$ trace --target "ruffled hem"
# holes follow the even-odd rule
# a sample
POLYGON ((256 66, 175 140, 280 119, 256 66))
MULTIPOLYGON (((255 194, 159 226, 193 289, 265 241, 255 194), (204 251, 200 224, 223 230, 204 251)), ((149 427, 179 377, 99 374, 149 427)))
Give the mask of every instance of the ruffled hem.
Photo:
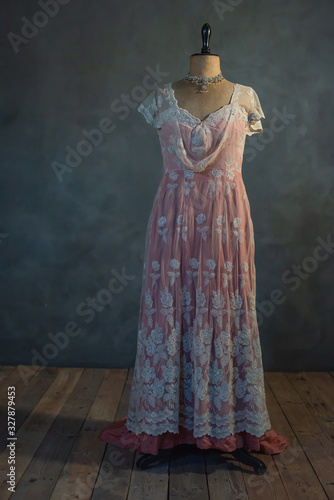
POLYGON ((157 455, 160 449, 169 449, 181 444, 195 445, 201 449, 217 449, 227 452, 231 452, 239 448, 244 448, 246 452, 256 451, 269 455, 281 453, 290 444, 290 440, 285 436, 277 434, 272 428, 267 431, 261 436, 257 437, 245 431, 234 434, 225 438, 216 438, 206 435, 199 437, 194 437, 192 431, 180 426, 178 434, 168 432, 155 436, 145 433, 137 434, 127 429, 126 425, 127 417, 126 417, 111 424, 100 432, 98 436, 101 440, 118 447, 155 455, 157 455))

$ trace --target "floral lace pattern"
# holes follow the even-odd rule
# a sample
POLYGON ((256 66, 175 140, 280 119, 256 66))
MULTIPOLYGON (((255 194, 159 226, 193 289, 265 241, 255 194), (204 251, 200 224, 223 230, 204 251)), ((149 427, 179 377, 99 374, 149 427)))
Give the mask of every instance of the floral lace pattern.
POLYGON ((135 368, 126 427, 136 434, 146 433, 155 436, 168 432, 177 434, 180 426, 193 432, 194 437, 208 436, 223 438, 245 431, 255 436, 261 436, 271 428, 265 400, 262 359, 255 305, 254 236, 249 204, 241 173, 245 136, 262 130, 261 121, 264 115, 255 90, 235 83, 230 103, 220 108, 201 121, 179 106, 171 82, 154 90, 138 108, 149 124, 158 129, 163 159, 163 171, 147 226, 146 243, 135 368))
POLYGON ((99 434, 100 438, 114 445, 157 455, 159 449, 171 448, 179 444, 195 444, 201 448, 217 448, 227 452, 243 447, 248 451, 255 450, 270 454, 282 452, 289 443, 289 439, 276 433, 271 427, 265 399, 262 358, 255 304, 256 298, 254 255, 254 236, 249 204, 242 176, 242 160, 246 136, 262 131, 261 120, 264 116, 258 97, 252 88, 235 83, 231 102, 201 120, 179 106, 170 82, 153 90, 137 109, 158 132, 163 160, 161 177, 147 225, 135 368, 127 417, 111 424, 99 434))

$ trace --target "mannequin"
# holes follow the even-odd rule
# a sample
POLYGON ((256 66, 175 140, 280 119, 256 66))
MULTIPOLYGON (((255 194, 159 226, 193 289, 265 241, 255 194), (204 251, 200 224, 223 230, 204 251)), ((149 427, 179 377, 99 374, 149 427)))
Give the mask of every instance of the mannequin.
MULTIPOLYGON (((225 79, 221 82, 213 83, 208 86, 208 90, 203 93, 200 89, 200 84, 193 83, 185 79, 182 79, 173 83, 174 94, 179 106, 185 109, 194 116, 202 120, 222 106, 229 104, 235 84, 225 79)), ((204 54, 192 54, 190 58, 189 74, 208 78, 213 77, 221 73, 220 63, 220 59, 218 55, 204 54)))
POLYGON ((280 454, 290 443, 287 437, 279 434, 272 428, 266 404, 264 379, 260 340, 255 307, 256 286, 254 257, 255 243, 249 204, 242 176, 243 155, 246 136, 263 131, 261 121, 265 116, 255 90, 248 86, 227 81, 221 73, 219 55, 210 53, 208 42, 211 28, 207 24, 202 27, 203 46, 200 54, 191 54, 189 74, 174 84, 170 81, 154 88, 137 109, 158 132, 163 156, 162 175, 147 225, 142 287, 138 325, 137 351, 127 416, 100 430, 99 439, 122 448, 130 448, 144 453, 135 464, 142 470, 172 455, 179 455, 181 449, 191 450, 197 448, 221 455, 230 454, 241 462, 252 466, 256 474, 263 474, 266 469, 265 463, 247 451, 257 450, 265 454, 280 454))
MULTIPOLYGON (((208 115, 229 104, 235 87, 235 84, 225 79, 216 83, 211 83, 207 85, 207 89, 202 90, 202 83, 195 83, 184 78, 173 83, 172 88, 179 107, 184 109, 193 116, 202 121, 208 117, 208 115)), ((220 60, 219 56, 215 54, 211 54, 208 45, 210 34, 210 26, 206 23, 202 28, 203 47, 200 54, 192 54, 190 58, 189 75, 193 76, 210 78, 215 77, 221 73, 220 60)), ((197 447, 193 445, 178 445, 171 449, 160 449, 158 455, 153 455, 146 453, 137 460, 136 465, 138 469, 145 469, 162 461, 173 454, 178 454, 180 450, 185 448, 190 450, 197 447)), ((255 474, 260 475, 265 473, 266 467, 263 461, 253 456, 241 447, 231 452, 225 452, 211 447, 210 452, 215 452, 221 455, 227 453, 234 456, 238 460, 243 463, 253 467, 255 474)))

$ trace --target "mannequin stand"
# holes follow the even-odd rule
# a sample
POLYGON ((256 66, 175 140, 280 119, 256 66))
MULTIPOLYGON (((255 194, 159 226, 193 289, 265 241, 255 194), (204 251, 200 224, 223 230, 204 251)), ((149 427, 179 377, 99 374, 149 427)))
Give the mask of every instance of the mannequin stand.
MULTIPOLYGON (((139 470, 144 470, 154 465, 157 465, 168 460, 168 458, 174 455, 178 456, 181 449, 190 451, 198 448, 194 445, 178 445, 173 448, 165 449, 161 449, 157 455, 147 454, 142 455, 137 461, 136 465, 139 470)), ((244 464, 249 465, 253 468, 256 475, 263 475, 266 471, 266 466, 263 461, 253 456, 242 448, 237 449, 231 452, 224 452, 221 450, 212 448, 210 449, 201 451, 208 451, 217 453, 220 455, 230 454, 231 455, 240 462, 244 464)))

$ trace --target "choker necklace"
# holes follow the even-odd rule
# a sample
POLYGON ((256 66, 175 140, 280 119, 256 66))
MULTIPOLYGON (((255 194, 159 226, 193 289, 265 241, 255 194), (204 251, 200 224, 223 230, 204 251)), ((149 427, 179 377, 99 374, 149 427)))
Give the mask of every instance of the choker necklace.
POLYGON ((200 77, 191 75, 188 73, 185 78, 187 80, 193 83, 200 84, 201 84, 201 90, 203 91, 207 91, 208 85, 214 83, 220 82, 225 79, 224 78, 221 73, 214 77, 200 77))

